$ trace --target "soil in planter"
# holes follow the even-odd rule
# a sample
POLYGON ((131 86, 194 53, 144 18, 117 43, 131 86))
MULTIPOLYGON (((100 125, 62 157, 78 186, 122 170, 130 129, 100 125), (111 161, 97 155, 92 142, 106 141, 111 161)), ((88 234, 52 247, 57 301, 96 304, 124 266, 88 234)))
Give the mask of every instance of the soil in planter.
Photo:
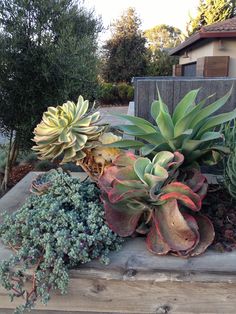
POLYGON ((214 226, 216 235, 212 247, 215 250, 222 252, 231 251, 236 249, 236 201, 232 199, 232 198, 226 189, 221 186, 217 185, 210 185, 207 195, 203 202, 203 206, 201 212, 208 216, 211 220, 214 226))

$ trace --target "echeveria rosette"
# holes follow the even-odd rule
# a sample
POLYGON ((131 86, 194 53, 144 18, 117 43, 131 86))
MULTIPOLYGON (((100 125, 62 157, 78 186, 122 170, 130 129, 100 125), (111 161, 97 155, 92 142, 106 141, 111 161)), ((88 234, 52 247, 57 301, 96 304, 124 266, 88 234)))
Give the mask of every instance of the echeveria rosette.
POLYGON ((114 161, 112 166, 105 168, 104 173, 98 182, 102 192, 102 198, 104 205, 107 223, 113 231, 124 237, 129 236, 137 232, 147 235, 147 246, 150 251, 159 255, 163 255, 169 253, 185 257, 199 255, 210 245, 214 238, 214 230, 210 220, 206 217, 198 213, 201 208, 203 195, 206 185, 206 181, 204 177, 196 174, 185 177, 186 183, 193 186, 195 183, 195 193, 188 185, 176 181, 178 174, 178 168, 184 161, 183 155, 177 152, 173 153, 165 151, 157 154, 152 161, 147 158, 137 157, 131 153, 124 154, 117 157, 114 161))
POLYGON ((77 104, 73 102, 68 101, 61 106, 53 107, 49 107, 47 112, 44 113, 42 120, 36 127, 34 131, 35 136, 33 140, 37 145, 32 148, 38 154, 40 159, 46 159, 53 160, 59 156, 63 155, 62 163, 81 161, 86 155, 86 151, 91 149, 97 145, 97 141, 100 135, 105 131, 106 127, 105 125, 94 125, 100 118, 100 113, 96 112, 92 113, 88 112, 89 103, 88 100, 84 100, 82 96, 79 96, 77 104))

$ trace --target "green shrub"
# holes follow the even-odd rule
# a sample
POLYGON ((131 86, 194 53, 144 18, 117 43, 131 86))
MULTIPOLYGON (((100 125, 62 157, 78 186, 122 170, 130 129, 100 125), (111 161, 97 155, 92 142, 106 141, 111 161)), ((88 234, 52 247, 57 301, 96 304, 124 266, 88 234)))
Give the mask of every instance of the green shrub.
POLYGON ((102 83, 100 86, 100 90, 98 100, 103 104, 127 104, 130 102, 129 101, 133 100, 134 94, 134 88, 130 85, 126 83, 120 83, 116 84, 108 83, 102 83))
POLYGON ((99 258, 105 264, 109 262, 108 256, 109 252, 119 249, 123 240, 110 230, 104 220, 104 210, 100 198, 100 192, 93 182, 80 182, 78 178, 74 178, 58 170, 47 193, 40 196, 32 194, 20 209, 11 215, 5 215, 4 221, 0 226, 0 236, 4 244, 13 248, 17 248, 16 254, 0 263, 0 284, 11 293, 12 300, 18 296, 24 297, 25 304, 18 307, 16 313, 22 313, 33 306, 37 299, 41 299, 42 303, 46 304, 50 298, 50 291, 57 289, 62 293, 66 293, 69 280, 69 269, 78 267, 80 265, 99 258), (32 291, 25 290, 24 283, 29 269, 33 270, 33 276, 32 291))
POLYGON ((104 104, 113 104, 117 102, 118 100, 118 91, 117 86, 111 83, 102 83, 100 86, 99 97, 98 97, 100 102, 104 104))
POLYGON ((51 162, 47 160, 41 160, 37 162, 35 166, 35 170, 40 171, 47 171, 53 168, 55 168, 55 165, 51 162))

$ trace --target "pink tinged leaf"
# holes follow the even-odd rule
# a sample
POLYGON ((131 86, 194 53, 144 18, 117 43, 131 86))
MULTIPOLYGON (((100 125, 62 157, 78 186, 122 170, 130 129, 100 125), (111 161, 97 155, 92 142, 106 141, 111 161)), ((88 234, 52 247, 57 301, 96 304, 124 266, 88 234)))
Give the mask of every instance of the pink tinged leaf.
POLYGON ((114 165, 119 166, 124 166, 124 167, 129 165, 132 166, 133 166, 134 163, 137 158, 134 154, 130 152, 125 152, 127 153, 122 153, 117 156, 113 162, 114 165))
POLYGON ((112 203, 120 202, 125 200, 127 199, 131 199, 138 198, 147 197, 148 193, 148 191, 143 188, 142 189, 133 187, 134 188, 121 184, 123 183, 116 180, 114 180, 112 185, 112 189, 107 193, 109 201, 112 203))
POLYGON ((168 168, 167 169, 171 168, 172 169, 177 169, 184 161, 184 155, 178 152, 174 152, 174 161, 173 161, 168 164, 168 168))
POLYGON ((207 216, 198 214, 195 217, 196 220, 198 225, 200 238, 198 244, 190 254, 192 256, 196 256, 202 254, 212 243, 215 237, 215 233, 213 225, 209 218, 207 216))
POLYGON ((99 186, 102 190, 109 191, 112 185, 112 183, 115 179, 122 180, 137 180, 138 178, 134 172, 132 166, 122 167, 113 166, 109 166, 104 169, 104 171, 103 175, 99 178, 98 183, 99 186))
POLYGON ((202 205, 200 196, 192 191, 188 186, 182 183, 178 182, 173 182, 163 187, 161 190, 162 196, 161 194, 160 200, 176 199, 180 201, 183 205, 195 211, 199 211, 201 209, 201 205, 202 205))
POLYGON ((200 191, 205 183, 205 185, 207 184, 207 180, 205 176, 197 169, 192 169, 187 171, 187 178, 185 182, 185 184, 189 186, 193 191, 199 194, 198 191, 200 191))
POLYGON ((155 218, 158 223, 159 232, 162 238, 169 246, 172 251, 185 251, 191 249, 195 244, 197 240, 197 236, 193 230, 190 227, 179 210, 178 205, 176 200, 172 200, 158 207, 155 211, 155 218))
POLYGON ((112 231, 113 231, 122 237, 126 237, 132 235, 135 231, 142 212, 138 212, 135 214, 133 213, 129 214, 129 208, 127 211, 124 204, 123 205, 122 211, 117 210, 117 206, 114 205, 108 202, 103 200, 104 204, 105 213, 105 217, 108 225, 112 231))
POLYGON ((146 240, 146 244, 149 251, 154 254, 159 255, 166 255, 171 250, 170 246, 166 243, 160 233, 159 227, 158 225, 158 221, 153 213, 153 219, 152 226, 147 236, 146 240))
POLYGON ((198 230, 198 225, 196 220, 193 216, 186 213, 183 213, 184 218, 186 221, 188 225, 192 230, 195 233, 196 237, 196 241, 194 245, 189 250, 174 252, 173 251, 172 255, 184 257, 186 258, 190 256, 190 254, 194 248, 198 245, 200 238, 200 236, 198 230))

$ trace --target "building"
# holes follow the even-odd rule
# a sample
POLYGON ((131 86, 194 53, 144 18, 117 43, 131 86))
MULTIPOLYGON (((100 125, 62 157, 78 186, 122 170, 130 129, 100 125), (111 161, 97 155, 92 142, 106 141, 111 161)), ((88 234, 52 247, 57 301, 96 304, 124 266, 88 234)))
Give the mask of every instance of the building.
POLYGON ((170 51, 170 55, 179 56, 179 65, 174 66, 173 73, 174 76, 188 76, 211 77, 236 77, 236 17, 206 26, 202 27, 200 31, 194 34, 181 44, 170 51))

